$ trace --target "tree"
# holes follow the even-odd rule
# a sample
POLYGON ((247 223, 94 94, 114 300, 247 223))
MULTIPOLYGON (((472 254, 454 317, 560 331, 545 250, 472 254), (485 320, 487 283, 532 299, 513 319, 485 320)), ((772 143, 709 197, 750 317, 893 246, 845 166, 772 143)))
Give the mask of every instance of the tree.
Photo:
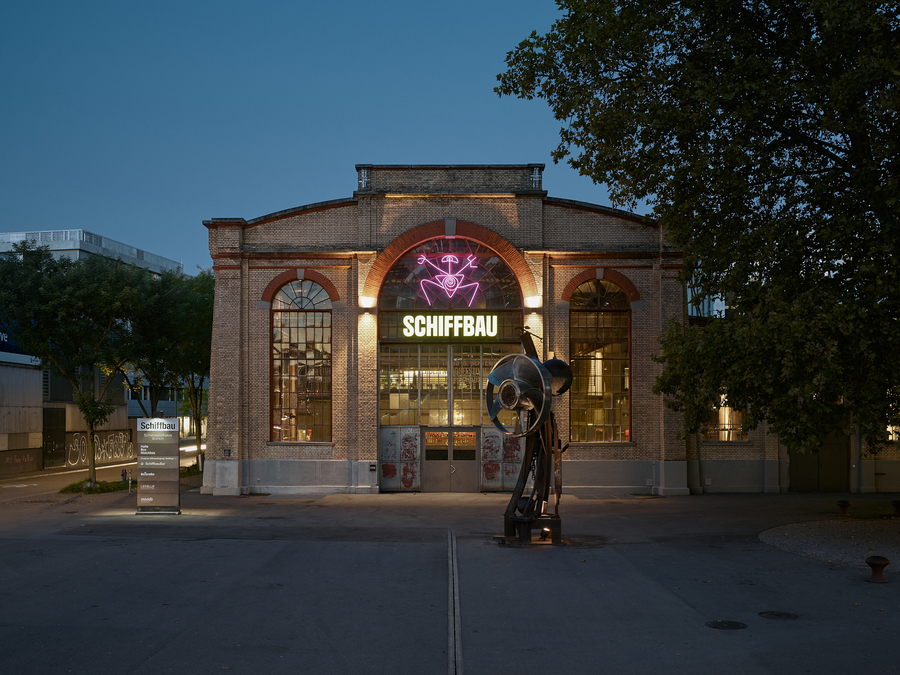
POLYGON ((749 429, 764 419, 788 446, 806 450, 827 432, 847 432, 855 424, 873 449, 885 441, 887 427, 900 425, 900 322, 900 274, 898 270, 900 167, 900 12, 896 3, 861 0, 559 0, 564 15, 545 36, 534 33, 507 56, 507 70, 499 76, 498 94, 545 99, 563 126, 554 161, 566 158, 581 173, 609 186, 614 202, 633 208, 640 199, 648 203, 670 242, 684 250, 684 281, 696 288, 695 302, 722 296, 729 301, 729 317, 713 319, 703 330, 672 323, 660 341, 663 372, 655 387, 670 407, 684 412, 686 432, 697 432, 708 416, 709 403, 724 395, 728 406, 746 410, 749 429))
POLYGON ((141 280, 141 302, 133 308, 129 320, 130 338, 127 342, 126 364, 119 370, 132 392, 138 392, 137 400, 145 416, 150 418, 157 411, 160 398, 165 390, 179 386, 178 375, 172 368, 170 363, 173 346, 179 342, 183 331, 180 313, 182 302, 181 294, 183 290, 182 272, 166 271, 156 278, 148 272, 141 280), (149 388, 150 400, 150 411, 145 408, 140 390, 145 382, 149 388))
POLYGON ((170 369, 178 378, 186 397, 186 403, 196 431, 197 457, 201 457, 202 421, 206 414, 207 400, 207 391, 204 387, 210 372, 215 280, 212 273, 206 269, 195 277, 180 275, 176 280, 177 295, 178 338, 174 344, 167 362, 170 369))
POLYGON ((24 351, 38 358, 42 367, 56 372, 72 385, 78 407, 88 428, 89 481, 96 482, 94 433, 97 427, 103 425, 113 411, 110 388, 115 379, 108 377, 96 387, 94 377, 95 368, 109 374, 119 370, 125 358, 125 344, 129 337, 128 317, 141 299, 141 281, 145 271, 119 262, 95 256, 75 261, 67 257, 55 260, 46 247, 35 248, 33 242, 14 245, 13 250, 0 255, 0 322, 5 323, 16 342, 24 351))

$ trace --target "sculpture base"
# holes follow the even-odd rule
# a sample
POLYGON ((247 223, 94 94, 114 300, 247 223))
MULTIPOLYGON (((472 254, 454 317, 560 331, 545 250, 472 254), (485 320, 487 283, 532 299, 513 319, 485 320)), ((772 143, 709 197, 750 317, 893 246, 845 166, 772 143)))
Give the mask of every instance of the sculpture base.
POLYGON ((561 521, 559 516, 543 515, 535 517, 513 516, 505 517, 504 530, 504 536, 494 536, 501 544, 510 545, 563 545, 561 533, 561 521))

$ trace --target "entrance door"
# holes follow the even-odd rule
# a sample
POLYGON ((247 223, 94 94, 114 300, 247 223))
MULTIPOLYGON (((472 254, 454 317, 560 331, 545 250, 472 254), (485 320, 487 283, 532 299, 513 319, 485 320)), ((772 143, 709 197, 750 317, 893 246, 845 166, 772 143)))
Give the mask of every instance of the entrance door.
POLYGON ((478 471, 478 433, 476 429, 457 430, 425 428, 422 435, 424 444, 422 482, 422 492, 479 492, 478 471))
POLYGON ((452 432, 451 456, 450 465, 450 492, 479 492, 478 454, 477 433, 474 429, 461 431, 457 430, 452 432))
POLYGON ((789 452, 790 492, 845 492, 849 490, 850 442, 849 436, 827 436, 818 448, 805 454, 789 452))
MULTIPOLYGON (((507 453, 507 443, 500 440, 485 411, 484 383, 491 368, 501 357, 521 351, 520 344, 504 343, 480 345, 462 344, 431 344, 411 345, 386 343, 380 345, 379 372, 379 459, 381 468, 380 485, 383 491, 471 492, 510 489, 509 480, 515 481, 521 456, 518 452, 507 453)), ((499 419, 509 428, 515 427, 515 413, 502 411, 499 419)))

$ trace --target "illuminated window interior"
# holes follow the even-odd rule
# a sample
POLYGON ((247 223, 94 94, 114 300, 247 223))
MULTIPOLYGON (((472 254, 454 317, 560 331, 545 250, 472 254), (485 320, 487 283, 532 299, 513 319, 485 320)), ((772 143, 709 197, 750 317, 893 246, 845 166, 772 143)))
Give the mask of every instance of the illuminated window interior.
POLYGON ((702 431, 703 442, 729 442, 748 441, 748 432, 742 429, 743 414, 741 410, 731 408, 722 404, 722 400, 711 407, 708 420, 702 431))
POLYGON ((332 345, 331 300, 323 287, 311 280, 296 280, 283 287, 272 301, 272 440, 286 442, 326 442, 332 439, 331 416, 331 367, 332 345))
POLYGON ((631 441, 630 413, 630 302, 624 290, 609 281, 593 279, 580 285, 570 298, 570 356, 574 377, 570 395, 570 433, 572 442, 626 442, 631 441))
MULTIPOLYGON (((484 393, 488 375, 496 361, 507 354, 520 352, 520 345, 503 344, 489 345, 446 344, 418 345, 382 344, 380 348, 379 372, 380 390, 380 425, 385 426, 419 425, 428 426, 479 426, 492 424, 484 406, 484 393)), ((515 413, 504 411, 500 416, 501 421, 511 427, 516 425, 515 413)))

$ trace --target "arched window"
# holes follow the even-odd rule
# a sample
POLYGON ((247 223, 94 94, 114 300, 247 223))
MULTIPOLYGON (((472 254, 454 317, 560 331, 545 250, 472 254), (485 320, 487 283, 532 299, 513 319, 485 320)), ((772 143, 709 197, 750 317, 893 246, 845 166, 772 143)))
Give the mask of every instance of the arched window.
POLYGON ((386 275, 378 299, 380 340, 402 340, 402 321, 404 314, 414 311, 429 312, 470 312, 474 314, 489 312, 497 317, 497 331, 490 341, 518 341, 522 325, 523 298, 517 279, 507 263, 493 250, 478 242, 461 238, 450 239, 439 237, 421 243, 398 258, 386 275))
POLYGON ((271 303, 272 327, 272 440, 288 442, 331 442, 331 360, 332 356, 331 317, 332 303, 327 291, 319 284, 310 280, 297 280, 288 283, 277 292, 271 303))
POLYGON ((630 303, 626 292, 616 284, 604 279, 592 279, 579 285, 570 298, 570 357, 574 378, 570 394, 570 440, 574 442, 626 442, 631 440, 630 411, 630 303))
POLYGON ((467 239, 438 237, 424 242, 407 252, 396 261, 385 277, 378 302, 380 310, 522 310, 522 296, 518 283, 511 269, 496 252, 481 243, 467 239), (451 285, 449 278, 444 289, 438 279, 439 275, 452 277, 461 286, 451 285))

